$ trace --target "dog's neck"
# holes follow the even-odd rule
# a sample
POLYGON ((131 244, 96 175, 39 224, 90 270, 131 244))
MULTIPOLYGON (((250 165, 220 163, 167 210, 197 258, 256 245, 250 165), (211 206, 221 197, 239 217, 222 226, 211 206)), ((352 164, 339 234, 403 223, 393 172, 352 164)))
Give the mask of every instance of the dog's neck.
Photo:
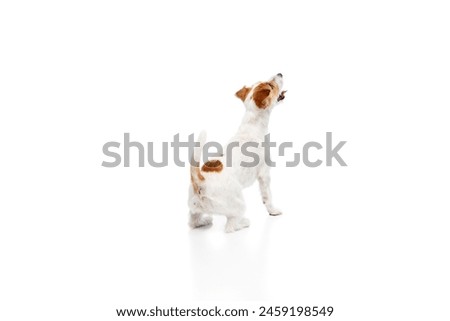
POLYGON ((240 126, 238 132, 249 132, 253 135, 263 137, 268 133, 268 128, 270 116, 270 111, 246 110, 240 126))

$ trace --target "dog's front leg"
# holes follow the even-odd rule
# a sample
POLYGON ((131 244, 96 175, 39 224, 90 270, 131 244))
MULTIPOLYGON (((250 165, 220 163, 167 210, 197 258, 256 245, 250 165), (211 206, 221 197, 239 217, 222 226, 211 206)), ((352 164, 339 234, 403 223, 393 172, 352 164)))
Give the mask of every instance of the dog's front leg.
POLYGON ((273 206, 272 200, 272 196, 270 186, 270 176, 268 170, 267 170, 259 174, 258 178, 261 194, 263 203, 266 207, 267 210, 269 214, 274 216, 277 215, 281 215, 282 211, 273 206))

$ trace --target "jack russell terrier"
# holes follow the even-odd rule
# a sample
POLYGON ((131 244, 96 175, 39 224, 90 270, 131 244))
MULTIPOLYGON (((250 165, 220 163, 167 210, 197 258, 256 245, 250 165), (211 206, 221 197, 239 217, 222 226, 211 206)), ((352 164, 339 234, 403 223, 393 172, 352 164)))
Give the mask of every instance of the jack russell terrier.
POLYGON ((198 138, 200 146, 196 145, 191 162, 191 184, 189 188, 189 225, 194 228, 212 224, 212 218, 209 214, 221 214, 227 217, 225 232, 234 232, 249 226, 249 220, 244 217, 245 205, 242 190, 258 180, 263 202, 270 215, 279 215, 283 213, 273 205, 270 187, 270 167, 263 161, 266 156, 261 145, 268 130, 269 117, 274 106, 284 99, 284 95, 286 91, 282 91, 283 77, 280 73, 264 82, 259 82, 250 87, 243 86, 235 95, 243 101, 246 111, 237 133, 233 136, 228 145, 226 155, 220 158, 208 161, 200 168, 199 164, 202 150, 206 140, 206 135, 203 131, 198 138), (245 143, 253 145, 252 155, 256 154, 260 162, 254 166, 243 166, 243 162, 249 164, 256 159, 243 154, 241 148, 245 143), (231 144, 240 148, 229 148, 231 144))

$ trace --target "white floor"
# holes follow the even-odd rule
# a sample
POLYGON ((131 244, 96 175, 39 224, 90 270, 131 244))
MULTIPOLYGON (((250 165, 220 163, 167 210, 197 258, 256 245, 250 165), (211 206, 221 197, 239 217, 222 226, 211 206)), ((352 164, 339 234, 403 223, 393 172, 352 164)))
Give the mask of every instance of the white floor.
MULTIPOLYGON (((9 293, 4 302, 14 309, 20 309, 20 302, 30 302, 28 314, 44 313, 51 308, 55 316, 70 309, 72 313, 68 320, 80 319, 86 311, 94 318, 104 319, 106 310, 113 313, 115 308, 147 308, 153 306, 206 306, 218 303, 223 306, 252 308, 261 305, 332 305, 335 310, 335 320, 379 320, 385 312, 391 315, 391 320, 403 320, 402 315, 421 317, 431 312, 421 306, 445 305, 448 301, 445 294, 449 285, 448 226, 441 224, 444 213, 424 200, 415 196, 414 202, 408 201, 414 195, 414 186, 400 190, 394 181, 383 191, 379 191, 366 182, 367 176, 358 175, 358 166, 341 169, 348 181, 341 187, 343 175, 339 171, 292 169, 280 168, 273 171, 273 187, 276 204, 285 213, 278 217, 270 217, 261 203, 256 185, 246 190, 250 228, 231 234, 224 233, 225 218, 215 217, 213 227, 191 231, 187 225, 187 178, 181 184, 151 185, 152 178, 162 181, 165 175, 172 182, 186 169, 166 170, 119 169, 114 172, 102 171, 86 176, 81 173, 72 176, 78 186, 89 177, 91 183, 69 195, 64 189, 46 197, 54 199, 48 212, 29 216, 23 222, 20 215, 11 218, 8 240, 14 246, 4 252, 9 259, 3 269, 9 293), (383 202, 372 201, 376 192, 383 202), (73 310, 73 304, 83 306, 81 310, 73 310), (73 202, 75 194, 83 202, 73 202), (413 305, 418 307, 413 311, 408 309, 413 305)), ((31 209, 30 204, 40 206, 49 200, 31 196, 28 202, 16 204, 18 213, 31 209)), ((379 173, 371 176, 371 183, 384 180, 379 173)), ((438 321, 441 314, 435 311, 438 321)))

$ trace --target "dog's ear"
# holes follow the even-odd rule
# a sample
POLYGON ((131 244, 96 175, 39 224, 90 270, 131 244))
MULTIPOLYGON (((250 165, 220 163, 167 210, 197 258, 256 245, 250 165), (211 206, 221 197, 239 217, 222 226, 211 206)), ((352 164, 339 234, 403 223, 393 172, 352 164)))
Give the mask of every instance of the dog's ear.
POLYGON ((262 86, 258 86, 253 93, 253 99, 257 107, 263 109, 269 106, 269 97, 271 90, 262 86))
POLYGON ((238 91, 237 91, 235 95, 243 101, 245 101, 246 98, 251 89, 252 88, 249 88, 244 86, 243 88, 238 91))

